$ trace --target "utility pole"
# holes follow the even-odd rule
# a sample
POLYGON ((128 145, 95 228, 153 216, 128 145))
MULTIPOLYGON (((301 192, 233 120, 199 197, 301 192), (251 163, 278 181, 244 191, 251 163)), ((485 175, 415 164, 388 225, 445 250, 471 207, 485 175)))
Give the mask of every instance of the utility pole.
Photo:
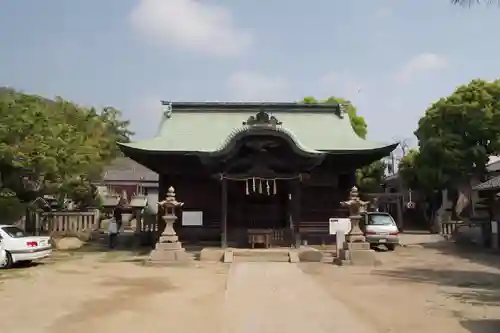
POLYGON ((395 163, 395 159, 394 152, 391 152, 391 165, 392 175, 396 174, 395 173, 396 168, 395 163))

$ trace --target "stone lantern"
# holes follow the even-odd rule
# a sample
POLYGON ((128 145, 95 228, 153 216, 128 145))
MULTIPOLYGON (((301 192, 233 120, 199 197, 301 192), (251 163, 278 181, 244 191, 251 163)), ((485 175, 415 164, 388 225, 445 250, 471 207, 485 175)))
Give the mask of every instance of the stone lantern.
POLYGON ((159 238, 159 239, 150 255, 150 261, 154 263, 167 263, 183 261, 187 261, 191 259, 191 256, 184 251, 186 250, 182 247, 182 243, 179 240, 174 228, 174 223, 177 221, 176 210, 185 204, 176 200, 174 187, 170 187, 167 192, 166 199, 158 203, 159 207, 162 207, 164 214, 162 218, 165 222, 165 227, 159 238))
POLYGON ((364 213, 369 202, 362 201, 359 197, 358 189, 354 186, 350 192, 349 198, 347 201, 341 202, 341 205, 347 207, 349 210, 351 224, 351 228, 349 232, 346 236, 346 243, 337 245, 342 247, 339 252, 339 255, 334 262, 340 265, 350 264, 355 265, 374 265, 376 260, 374 251, 370 249, 370 244, 366 242, 366 239, 359 225, 362 218, 363 218, 361 214, 364 213))
POLYGON ((133 220, 134 218, 135 220, 135 231, 136 235, 140 235, 143 230, 143 217, 145 208, 148 204, 148 200, 147 196, 143 195, 133 195, 130 200, 129 206, 132 213, 133 220))
POLYGON ((346 240, 351 243, 356 242, 366 242, 366 239, 359 225, 362 218, 361 214, 365 212, 369 202, 362 201, 359 197, 359 193, 357 187, 354 186, 350 191, 349 200, 342 202, 341 201, 341 205, 347 207, 349 210, 349 216, 351 223, 351 228, 349 232, 346 236, 346 240))

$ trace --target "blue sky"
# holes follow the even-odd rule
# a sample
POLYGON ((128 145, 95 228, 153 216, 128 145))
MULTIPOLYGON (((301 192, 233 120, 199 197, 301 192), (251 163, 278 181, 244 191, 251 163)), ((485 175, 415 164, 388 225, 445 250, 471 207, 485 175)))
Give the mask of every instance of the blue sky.
POLYGON ((500 75, 500 44, 496 44, 500 23, 500 9, 495 6, 476 6, 470 9, 450 5, 449 0, 361 0, 357 1, 317 0, 310 1, 288 0, 251 1, 247 0, 93 0, 78 1, 57 0, 0 0, 0 84, 51 97, 58 95, 84 105, 106 106, 111 105, 122 109, 140 138, 148 138, 154 134, 161 114, 160 99, 197 101, 216 100, 260 100, 293 101, 310 94, 322 98, 332 95, 350 99, 368 122, 370 139, 381 141, 412 137, 419 118, 433 101, 452 92, 456 86, 475 78, 494 79, 500 75))

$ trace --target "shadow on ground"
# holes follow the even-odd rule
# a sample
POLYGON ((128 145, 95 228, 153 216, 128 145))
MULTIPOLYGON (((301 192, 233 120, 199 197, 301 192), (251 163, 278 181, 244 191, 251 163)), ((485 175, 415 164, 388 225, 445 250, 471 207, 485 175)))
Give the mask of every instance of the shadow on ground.
MULTIPOLYGON (((149 255, 153 249, 152 245, 139 245, 133 235, 125 234, 119 236, 116 246, 111 249, 106 241, 104 237, 96 241, 89 241, 80 248, 71 250, 64 250, 56 251, 55 253, 71 255, 72 256, 76 256, 88 254, 103 254, 106 261, 120 261, 125 262, 144 261, 149 255)), ((199 260, 201 251, 206 246, 200 245, 196 245, 186 244, 182 246, 190 253, 194 256, 195 260, 199 260)))
POLYGON ((149 254, 152 248, 152 245, 145 245, 141 244, 136 236, 132 233, 123 233, 118 236, 115 247, 111 249, 109 246, 109 240, 107 235, 103 233, 98 234, 94 234, 91 239, 83 244, 80 248, 72 249, 67 249, 56 251, 62 253, 70 253, 74 255, 92 253, 99 254, 97 253, 120 252, 128 252, 134 256, 141 256, 149 254))
POLYGON ((487 249, 478 245, 468 244, 459 244, 445 240, 440 242, 421 244, 422 248, 434 249, 441 253, 441 254, 454 256, 487 266, 500 269, 500 251, 496 250, 487 249))
POLYGON ((460 322, 461 325, 471 333, 496 333, 500 332, 500 320, 465 320, 460 322))
POLYGON ((418 283, 428 283, 446 287, 453 287, 446 292, 447 295, 455 298, 464 303, 485 306, 485 305, 496 306, 500 305, 500 273, 444 269, 410 268, 402 268, 394 270, 384 270, 376 271, 375 274, 395 279, 418 283))

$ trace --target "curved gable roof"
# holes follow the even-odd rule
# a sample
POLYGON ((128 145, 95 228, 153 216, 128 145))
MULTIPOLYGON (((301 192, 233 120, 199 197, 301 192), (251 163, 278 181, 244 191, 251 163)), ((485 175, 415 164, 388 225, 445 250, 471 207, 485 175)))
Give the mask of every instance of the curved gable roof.
POLYGON ((171 109, 164 114, 158 134, 154 138, 120 145, 128 149, 156 152, 175 152, 214 153, 221 149, 235 134, 248 128, 244 123, 251 117, 262 111, 274 116, 282 124, 275 128, 290 136, 299 148, 309 153, 321 152, 326 153, 338 153, 367 152, 383 150, 392 151, 397 145, 372 142, 358 137, 353 130, 349 118, 343 115, 338 104, 267 103, 171 103, 171 109))

